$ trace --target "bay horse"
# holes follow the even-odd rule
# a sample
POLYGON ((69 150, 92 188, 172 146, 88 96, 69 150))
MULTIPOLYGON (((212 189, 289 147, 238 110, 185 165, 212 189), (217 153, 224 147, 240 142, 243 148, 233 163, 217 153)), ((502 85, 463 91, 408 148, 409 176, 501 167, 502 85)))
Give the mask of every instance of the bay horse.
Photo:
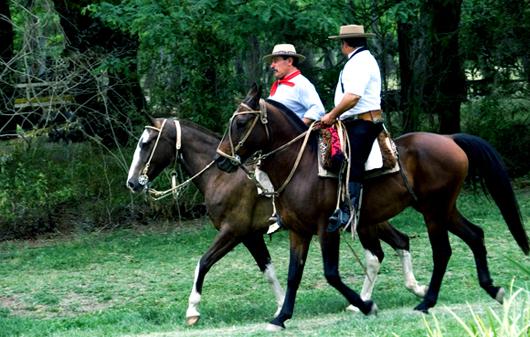
MULTIPOLYGON (((237 245, 243 243, 272 287, 279 311, 284 300, 284 293, 276 276, 269 252, 265 244, 263 236, 267 231, 272 210, 271 199, 257 194, 256 185, 247 178, 244 171, 240 169, 233 175, 219 170, 213 163, 220 137, 214 133, 191 122, 159 118, 151 120, 151 124, 144 129, 134 153, 126 184, 133 193, 145 190, 147 182, 139 183, 143 174, 152 182, 168 165, 179 162, 189 176, 195 177, 192 181, 203 194, 209 216, 218 233, 207 251, 201 257, 196 267, 193 285, 186 314, 186 320, 189 325, 195 324, 201 318, 198 308, 201 297, 204 279, 211 267, 237 245)), ((417 296, 425 296, 426 287, 417 283, 412 270, 408 236, 394 228, 387 222, 376 225, 377 236, 394 248, 401 258, 406 287, 417 296)), ((370 298, 375 280, 375 274, 365 278, 363 294, 364 298, 370 298)))
MULTIPOLYGON (((462 216, 455 205, 466 177, 478 177, 494 200, 515 240, 525 254, 529 253, 528 239, 510 181, 501 158, 493 147, 478 137, 465 134, 443 135, 421 132, 403 135, 395 140, 402 171, 406 179, 398 172, 365 180, 360 217, 357 229, 361 245, 381 262, 383 257, 380 244, 372 229, 373 225, 389 219, 411 206, 423 215, 432 249, 434 267, 426 295, 415 309, 425 313, 436 304, 443 277, 451 254, 448 231, 462 239, 473 252, 480 286, 497 301, 502 302, 504 290, 494 285, 488 268, 483 230, 462 216)), ((260 99, 259 89, 254 85, 230 119, 230 124, 218 148, 217 166, 229 173, 250 158, 261 161, 260 169, 266 172, 275 187, 282 186, 284 191, 276 197, 276 207, 289 232, 290 242, 290 261, 285 301, 279 314, 269 324, 268 329, 277 330, 285 328, 284 322, 292 317, 297 289, 300 283, 311 237, 316 234, 319 238, 324 264, 324 273, 327 281, 365 314, 373 312, 375 304, 369 301, 364 301, 341 281, 339 273, 339 232, 327 232, 328 220, 335 208, 337 197, 337 181, 318 177, 317 141, 314 132, 308 136, 307 146, 303 149, 301 137, 308 129, 296 116, 260 99)))

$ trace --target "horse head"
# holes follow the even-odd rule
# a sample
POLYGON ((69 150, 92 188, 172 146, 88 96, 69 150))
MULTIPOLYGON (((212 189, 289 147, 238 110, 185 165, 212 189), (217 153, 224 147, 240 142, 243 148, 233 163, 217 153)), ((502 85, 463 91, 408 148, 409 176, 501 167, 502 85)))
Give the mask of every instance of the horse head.
POLYGON ((146 126, 138 142, 129 171, 126 186, 133 192, 137 192, 146 189, 148 182, 154 180, 176 157, 175 149, 176 129, 170 120, 164 119, 151 119, 151 125, 146 126))
POLYGON ((258 86, 254 84, 236 110, 230 119, 228 128, 219 145, 217 151, 218 155, 216 162, 218 168, 226 172, 234 172, 240 164, 244 163, 249 158, 257 151, 261 149, 262 144, 264 144, 270 139, 266 110, 260 97, 261 95, 258 86))

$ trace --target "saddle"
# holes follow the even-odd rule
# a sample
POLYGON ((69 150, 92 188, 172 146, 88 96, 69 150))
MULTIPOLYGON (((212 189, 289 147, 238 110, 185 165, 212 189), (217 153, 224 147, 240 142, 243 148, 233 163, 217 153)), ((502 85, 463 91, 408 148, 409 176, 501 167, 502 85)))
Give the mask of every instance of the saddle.
MULTIPOLYGON (((345 153, 347 153, 346 144, 348 144, 347 138, 347 134, 342 127, 337 127, 332 127, 320 130, 318 143, 319 153, 318 157, 319 161, 319 176, 323 177, 338 178, 344 162, 346 158, 345 153)), ((398 155, 397 149, 386 128, 383 129, 374 141, 371 151, 365 164, 365 179, 370 178, 399 171, 398 155)))

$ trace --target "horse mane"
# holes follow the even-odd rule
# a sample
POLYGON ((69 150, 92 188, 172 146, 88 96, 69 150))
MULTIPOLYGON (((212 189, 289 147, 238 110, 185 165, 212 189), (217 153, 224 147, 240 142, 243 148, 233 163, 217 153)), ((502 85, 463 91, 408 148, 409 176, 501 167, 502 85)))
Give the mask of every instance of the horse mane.
POLYGON ((295 127, 297 132, 301 133, 307 130, 308 126, 290 109, 283 104, 272 99, 266 99, 266 102, 273 106, 279 110, 284 113, 284 114, 295 127))
POLYGON ((198 130, 199 131, 220 140, 221 138, 221 136, 219 134, 204 127, 188 120, 180 120, 179 118, 179 122, 184 125, 198 130))
MULTIPOLYGON (((265 101, 272 106, 277 109, 286 116, 290 123, 295 129, 298 134, 300 134, 308 130, 308 126, 302 121, 302 119, 291 110, 281 103, 270 99, 266 99, 265 101)), ((311 151, 316 151, 318 146, 317 142, 317 138, 318 132, 311 132, 311 134, 308 141, 308 145, 311 151)))

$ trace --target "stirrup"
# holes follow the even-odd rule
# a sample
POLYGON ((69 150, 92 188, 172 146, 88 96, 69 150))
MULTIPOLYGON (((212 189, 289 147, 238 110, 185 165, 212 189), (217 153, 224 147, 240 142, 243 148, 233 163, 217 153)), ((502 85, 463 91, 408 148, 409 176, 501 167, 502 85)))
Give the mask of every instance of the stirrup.
POLYGON ((277 213, 275 213, 271 215, 268 220, 269 224, 269 228, 268 229, 267 234, 272 234, 276 232, 284 227, 280 217, 277 213))
POLYGON ((271 224, 268 229, 267 234, 271 235, 272 234, 273 234, 282 228, 281 227, 278 223, 279 222, 274 222, 276 223, 271 224))
POLYGON ((329 224, 328 222, 327 232, 333 232, 337 230, 342 227, 347 226, 350 222, 350 212, 349 208, 346 208, 346 210, 340 209, 342 208, 337 208, 329 218, 329 224))

